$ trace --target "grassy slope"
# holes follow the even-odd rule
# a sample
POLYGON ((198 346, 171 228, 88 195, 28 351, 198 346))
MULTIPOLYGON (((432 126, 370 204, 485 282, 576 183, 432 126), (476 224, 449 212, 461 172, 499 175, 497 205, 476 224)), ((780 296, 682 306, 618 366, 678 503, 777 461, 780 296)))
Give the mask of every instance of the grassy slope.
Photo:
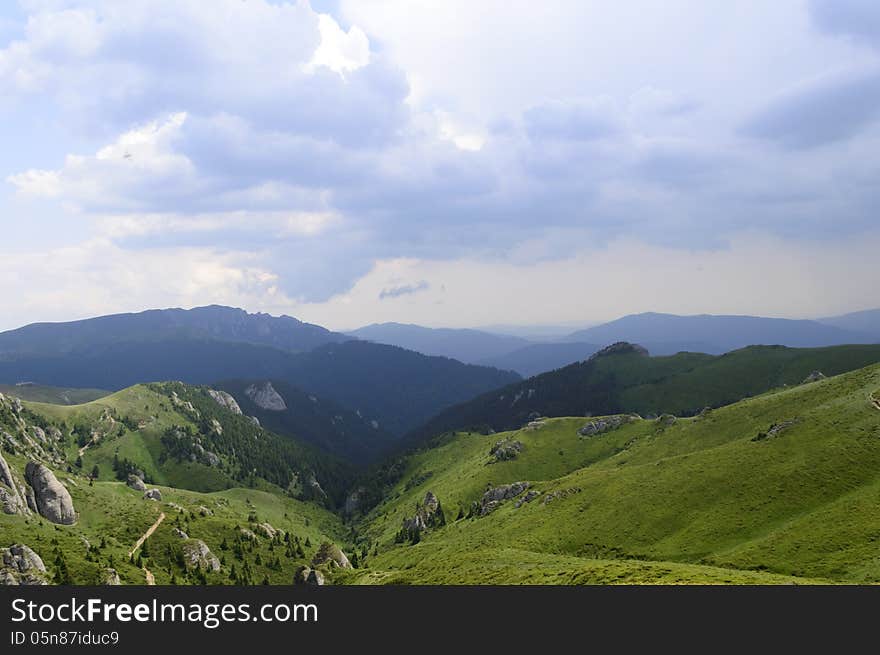
MULTIPOLYGON (((240 570, 243 564, 231 552, 219 548, 224 539, 230 544, 234 543, 240 527, 255 528, 247 520, 254 511, 259 522, 267 521, 274 527, 288 531, 311 544, 305 551, 305 558, 286 558, 284 547, 276 546, 272 552, 267 538, 261 536, 245 556, 253 570, 252 577, 257 584, 267 575, 273 584, 290 584, 296 566, 307 563, 323 539, 341 543, 344 533, 341 522, 335 515, 315 505, 252 489, 229 489, 221 492, 206 494, 158 486, 162 493, 162 502, 144 500, 141 494, 117 482, 98 482, 90 487, 86 478, 58 471, 57 475, 68 487, 79 515, 77 523, 71 526, 57 526, 37 517, 0 515, 4 545, 21 542, 29 545, 43 558, 52 574, 55 569, 55 549, 59 548, 63 553, 74 584, 96 584, 101 569, 111 565, 117 569, 124 584, 145 584, 145 575, 142 569, 129 562, 128 553, 138 539, 156 520, 162 511, 167 517, 147 542, 150 556, 145 563, 153 574, 157 584, 169 584, 173 572, 178 583, 184 582, 184 573, 166 555, 167 545, 178 546, 182 541, 173 533, 179 515, 180 525, 189 537, 203 540, 217 557, 223 557, 225 561, 220 573, 207 574, 208 583, 230 583, 228 576, 233 562, 240 570), (280 572, 266 565, 277 555, 284 564, 280 572), (88 561, 85 539, 91 544, 96 561, 88 561), (203 518, 198 511, 204 505, 214 514, 203 518), (256 554, 261 555, 262 565, 256 563, 256 554), (98 548, 104 538, 105 548, 98 548)), ((13 468, 22 471, 26 459, 7 455, 6 459, 13 468)))
POLYGON ((636 354, 617 354, 600 357, 537 376, 445 410, 408 437, 413 443, 450 430, 477 429, 489 426, 499 431, 522 426, 533 412, 546 416, 583 416, 588 413, 599 415, 620 412, 637 412, 645 416, 665 412, 691 416, 707 406, 718 407, 789 385, 797 385, 815 369, 832 376, 880 362, 880 345, 848 345, 834 347, 797 349, 778 346, 753 346, 718 356, 695 353, 681 353, 671 356, 647 357, 636 354))
POLYGON ((658 562, 691 580, 721 581, 726 574, 740 581, 775 581, 758 572, 850 582, 880 582, 880 412, 870 403, 869 395, 880 388, 880 365, 819 382, 753 398, 665 428, 654 421, 641 421, 594 438, 582 439, 575 433, 585 419, 553 419, 537 430, 511 433, 526 446, 517 460, 489 465, 489 447, 503 435, 459 434, 435 449, 416 454, 409 462, 408 472, 385 501, 361 523, 366 537, 379 543, 380 555, 371 561, 372 576, 382 577, 376 570, 393 570, 389 580, 467 582, 489 579, 502 582, 543 582, 548 569, 594 581, 619 572, 626 580, 652 580, 658 571, 645 561, 658 562), (486 485, 529 479, 543 493, 573 488, 580 491, 545 505, 538 499, 516 510, 510 502, 487 517, 454 521, 459 509, 478 499, 486 485), (393 546, 393 536, 428 489, 439 496, 451 525, 426 535, 417 546, 393 546), (751 439, 774 423, 794 419, 799 422, 775 437, 759 441, 751 439), (545 558, 549 569, 527 565, 545 558), (717 566, 747 571, 717 571, 717 566), (687 567, 677 570, 669 561, 687 567))

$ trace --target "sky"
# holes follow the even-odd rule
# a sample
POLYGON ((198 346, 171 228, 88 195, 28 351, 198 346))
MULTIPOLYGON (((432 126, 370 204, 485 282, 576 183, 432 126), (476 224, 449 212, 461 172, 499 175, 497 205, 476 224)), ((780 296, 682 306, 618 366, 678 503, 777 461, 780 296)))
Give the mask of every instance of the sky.
POLYGON ((587 324, 641 311, 819 317, 880 306, 877 265, 880 243, 880 4, 873 0, 602 0, 320 0, 293 2, 258 0, 26 0, 0 3, 0 328, 152 308, 222 304, 295 317, 339 330, 385 320, 443 326, 587 324))

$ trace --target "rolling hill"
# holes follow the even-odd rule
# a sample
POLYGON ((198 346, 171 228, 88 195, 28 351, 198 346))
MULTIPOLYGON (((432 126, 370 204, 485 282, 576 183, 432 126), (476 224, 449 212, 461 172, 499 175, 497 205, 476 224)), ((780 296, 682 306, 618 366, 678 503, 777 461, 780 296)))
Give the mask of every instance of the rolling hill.
POLYGON ((872 336, 876 341, 880 341, 880 309, 874 309, 846 314, 844 315, 820 319, 817 322, 853 332, 856 332, 872 336))
POLYGON ((808 349, 796 349, 779 346, 754 346, 717 356, 700 353, 681 353, 671 356, 651 357, 640 347, 622 343, 608 347, 588 360, 493 391, 446 410, 409 435, 408 442, 412 443, 452 430, 470 429, 501 431, 519 427, 535 416, 582 416, 629 412, 651 415, 666 413, 693 415, 708 407, 717 407, 785 385, 797 385, 814 371, 835 375, 880 361, 880 345, 858 345, 808 349))
POLYGON ((379 554, 369 560, 370 568, 354 572, 350 581, 363 583, 506 584, 554 584, 660 582, 745 583, 818 582, 877 583, 880 579, 876 542, 880 521, 878 470, 880 466, 880 364, 752 398, 690 418, 557 418, 541 420, 516 431, 491 435, 468 432, 445 436, 397 462, 395 479, 385 488, 382 502, 358 520, 362 540, 371 543, 379 554), (406 528, 418 514, 424 527, 406 528), (607 426, 596 431, 582 429, 601 422, 607 426))

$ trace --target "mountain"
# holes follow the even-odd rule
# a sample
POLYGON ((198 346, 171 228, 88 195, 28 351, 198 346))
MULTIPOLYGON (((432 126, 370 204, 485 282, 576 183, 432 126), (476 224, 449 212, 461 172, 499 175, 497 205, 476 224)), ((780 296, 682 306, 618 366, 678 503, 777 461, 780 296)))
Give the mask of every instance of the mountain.
POLYGON ((378 421, 370 421, 334 402, 303 391, 288 383, 280 380, 252 381, 234 380, 217 383, 213 386, 230 394, 245 415, 256 417, 262 426, 280 435, 289 435, 312 444, 326 451, 357 462, 362 462, 374 459, 396 441, 394 435, 380 428, 378 421))
POLYGON ((519 427, 535 416, 584 416, 630 412, 646 415, 662 414, 693 415, 708 407, 717 407, 785 385, 798 385, 814 371, 835 375, 880 361, 880 345, 859 345, 806 349, 796 349, 779 346, 753 346, 717 356, 699 353, 680 353, 676 355, 652 357, 641 347, 621 342, 606 348, 587 360, 485 394, 444 411, 410 434, 407 441, 416 442, 448 431, 465 429, 501 431, 519 427))
POLYGON ((21 383, 13 385, 0 384, 0 393, 14 396, 24 400, 53 404, 70 405, 83 404, 110 395, 109 391, 94 389, 64 388, 54 387, 29 383, 21 383))
POLYGON ((880 467, 880 365, 748 399, 690 418, 548 418, 516 431, 491 435, 464 432, 438 439, 394 464, 394 476, 386 479, 381 503, 355 522, 364 542, 378 544, 378 555, 369 557, 369 568, 355 571, 355 581, 400 584, 454 584, 787 583, 824 582, 866 584, 880 582, 876 535, 880 519, 877 472, 880 467))
POLYGON ((828 318, 819 319, 818 322, 849 331, 856 332, 873 336, 875 340, 880 341, 880 309, 862 311, 828 318))
POLYGON ((421 424, 440 410, 476 396, 489 390, 504 386, 521 378, 514 372, 467 364, 444 357, 431 357, 399 347, 359 341, 349 341, 337 344, 329 344, 291 358, 282 378, 304 389, 332 400, 360 414, 369 421, 377 421, 381 429, 399 436, 421 424))
POLYGON ((226 341, 268 346, 291 352, 305 352, 323 344, 350 340, 347 336, 329 331, 319 326, 305 323, 288 316, 274 317, 267 314, 250 314, 242 310, 220 306, 207 306, 189 310, 177 309, 150 310, 141 313, 112 315, 64 323, 39 323, 0 333, 0 360, 3 356, 29 354, 44 356, 104 348, 113 343, 138 341, 155 342, 169 340, 194 339, 226 341))
POLYGON ((367 325, 348 334, 359 339, 385 344, 397 346, 429 355, 448 357, 467 363, 473 363, 507 354, 529 344, 526 339, 513 336, 499 335, 472 329, 429 328, 416 325, 393 323, 367 325))
POLYGON ((559 368, 578 361, 586 359, 601 348, 593 344, 574 342, 561 342, 559 343, 540 343, 532 344, 506 354, 481 360, 475 363, 505 370, 513 370, 526 378, 559 368))
MULTIPOLYGON (((399 436, 414 428, 445 408, 519 379, 513 372, 465 364, 443 357, 430 357, 397 347, 358 341, 349 341, 321 346, 307 353, 290 353, 266 346, 215 340, 169 338, 152 341, 114 341, 101 346, 96 343, 83 350, 51 354, 9 354, 0 360, 0 381, 14 383, 25 380, 38 384, 116 390, 145 382, 178 380, 191 384, 204 385, 226 380, 275 380, 288 383, 307 393, 332 402, 360 415, 368 424, 376 420, 378 433, 399 436)), ((327 432, 327 448, 339 453, 337 436, 327 432)), ((305 423, 300 427, 304 435, 312 433, 305 423)), ((371 448, 380 442, 370 440, 371 448)))
POLYGON ((877 337, 814 321, 767 318, 747 316, 717 316, 711 315, 683 316, 653 313, 644 313, 624 317, 601 325, 572 333, 566 340, 606 345, 620 341, 642 344, 653 354, 660 355, 684 351, 719 354, 751 345, 784 345, 792 347, 810 347, 862 343, 877 343, 877 337))

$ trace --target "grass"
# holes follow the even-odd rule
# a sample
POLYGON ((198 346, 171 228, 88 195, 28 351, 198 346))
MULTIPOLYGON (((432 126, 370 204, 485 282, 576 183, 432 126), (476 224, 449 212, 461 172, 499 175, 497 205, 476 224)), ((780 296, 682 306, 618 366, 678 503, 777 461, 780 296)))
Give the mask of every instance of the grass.
MULTIPOLYGON (((406 473, 384 502, 361 521, 361 531, 381 552, 370 567, 387 567, 390 580, 402 570, 415 579, 439 579, 440 573, 423 562, 435 548, 448 579, 479 580, 473 558, 485 560, 487 568, 508 560, 507 550, 524 551, 540 558, 574 557, 573 570, 591 570, 605 560, 656 562, 807 579, 824 579, 839 582, 880 582, 880 414, 867 399, 880 385, 880 365, 817 382, 763 395, 667 426, 646 419, 589 439, 576 435, 585 418, 548 419, 542 428, 488 436, 458 433, 440 446, 414 455, 407 463, 406 473), (510 501, 487 517, 454 520, 486 487, 525 479, 546 498, 549 493, 571 490, 566 496, 544 505, 541 496, 517 509, 510 501), (426 534, 417 546, 396 545, 393 537, 428 489, 439 497, 450 525, 426 534), (501 437, 521 441, 525 448, 516 460, 490 464, 489 449, 501 437), (796 421, 776 436, 755 440, 771 426, 786 421, 796 421)), ((518 581, 517 565, 503 565, 498 580, 518 581)))

